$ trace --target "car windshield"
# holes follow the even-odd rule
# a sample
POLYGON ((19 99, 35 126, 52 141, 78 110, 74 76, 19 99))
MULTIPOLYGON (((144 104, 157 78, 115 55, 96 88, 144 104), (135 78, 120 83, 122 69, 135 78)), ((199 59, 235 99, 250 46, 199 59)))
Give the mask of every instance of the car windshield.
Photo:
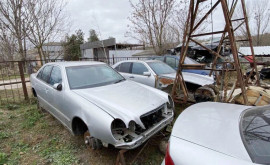
POLYGON ((147 62, 147 63, 157 75, 168 74, 177 72, 175 70, 168 65, 162 62, 147 62))
POLYGON ((267 107, 262 107, 254 109, 250 109, 244 112, 243 116, 241 120, 241 128, 242 138, 248 152, 250 156, 254 163, 263 164, 270 164, 270 108, 269 106, 267 107))
POLYGON ((120 82, 124 80, 125 80, 121 75, 107 65, 90 65, 88 66, 81 66, 67 67, 66 70, 70 89, 79 89, 97 87, 106 85, 120 82))

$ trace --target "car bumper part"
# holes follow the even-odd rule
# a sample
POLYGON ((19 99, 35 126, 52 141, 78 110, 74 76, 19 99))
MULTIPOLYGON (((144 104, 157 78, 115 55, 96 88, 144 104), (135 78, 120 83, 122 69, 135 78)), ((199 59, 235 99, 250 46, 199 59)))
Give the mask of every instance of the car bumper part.
POLYGON ((168 117, 161 121, 157 124, 151 128, 150 128, 141 134, 135 139, 131 142, 126 143, 124 142, 116 144, 115 147, 121 149, 133 149, 139 146, 155 134, 161 130, 170 123, 172 122, 173 118, 173 113, 172 115, 168 117))

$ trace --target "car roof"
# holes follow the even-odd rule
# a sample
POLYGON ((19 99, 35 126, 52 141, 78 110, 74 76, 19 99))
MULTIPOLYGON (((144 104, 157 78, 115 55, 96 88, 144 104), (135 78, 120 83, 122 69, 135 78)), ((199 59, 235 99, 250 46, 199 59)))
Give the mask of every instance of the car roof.
POLYGON ((180 115, 174 125, 172 136, 188 141, 207 148, 244 160, 251 161, 251 160, 243 143, 240 132, 240 120, 242 112, 251 107, 241 105, 220 103, 208 102, 204 103, 199 103, 189 107, 180 115))
POLYGON ((161 62, 163 61, 155 60, 125 60, 121 61, 117 62, 117 63, 128 62, 161 62))
POLYGON ((76 66, 87 65, 91 65, 106 64, 102 62, 92 61, 69 61, 67 62, 51 62, 46 64, 46 65, 50 65, 54 64, 52 65, 57 65, 65 67, 76 66))

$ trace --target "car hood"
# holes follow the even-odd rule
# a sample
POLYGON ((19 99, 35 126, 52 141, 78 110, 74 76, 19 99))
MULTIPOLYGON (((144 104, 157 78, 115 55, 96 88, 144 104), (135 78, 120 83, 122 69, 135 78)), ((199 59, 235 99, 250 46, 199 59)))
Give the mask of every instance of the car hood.
POLYGON ((142 125, 140 120, 140 116, 162 105, 167 102, 167 98, 158 93, 160 92, 155 89, 149 89, 135 82, 127 80, 126 81, 115 84, 100 87, 92 88, 85 89, 73 90, 75 93, 101 108, 113 117, 118 118, 124 121, 128 126, 129 120, 134 120, 138 124, 142 125))
MULTIPOLYGON (((203 86, 205 85, 212 84, 214 83, 214 79, 213 76, 203 75, 197 74, 186 72, 182 72, 185 82, 187 82, 203 86)), ((164 74, 159 76, 160 78, 164 78, 175 79, 176 75, 176 73, 173 73, 169 74, 164 74)))

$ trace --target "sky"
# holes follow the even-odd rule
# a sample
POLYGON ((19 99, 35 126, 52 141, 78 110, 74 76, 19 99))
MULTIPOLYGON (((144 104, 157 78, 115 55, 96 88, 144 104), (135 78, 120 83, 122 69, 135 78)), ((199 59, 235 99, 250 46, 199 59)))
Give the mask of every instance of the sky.
POLYGON ((67 3, 66 9, 72 21, 72 25, 70 28, 70 34, 74 33, 76 30, 81 29, 85 35, 85 40, 89 35, 89 29, 95 29, 98 34, 100 39, 106 39, 110 37, 116 38, 117 42, 132 42, 132 43, 136 42, 134 39, 125 37, 125 34, 128 29, 127 26, 129 23, 128 19, 127 19, 131 12, 131 7, 128 0, 68 0, 68 5, 67 3))
MULTIPOLYGON (((68 2, 66 10, 72 21, 72 25, 70 28, 69 34, 73 34, 76 30, 81 29, 85 35, 85 40, 89 35, 89 29, 95 29, 98 33, 100 39, 106 39, 110 37, 114 37, 118 43, 128 42, 129 43, 137 43, 137 41, 131 38, 125 37, 125 34, 128 30, 127 25, 130 24, 129 20, 127 19, 129 15, 130 16, 132 9, 130 5, 129 0, 67 0, 68 2)), ((223 30, 224 22, 223 15, 221 11, 221 7, 218 7, 213 14, 214 27, 214 31, 219 30, 223 30)), ((213 0, 213 4, 217 1, 213 0)), ((211 29, 211 25, 209 28, 211 29)))

